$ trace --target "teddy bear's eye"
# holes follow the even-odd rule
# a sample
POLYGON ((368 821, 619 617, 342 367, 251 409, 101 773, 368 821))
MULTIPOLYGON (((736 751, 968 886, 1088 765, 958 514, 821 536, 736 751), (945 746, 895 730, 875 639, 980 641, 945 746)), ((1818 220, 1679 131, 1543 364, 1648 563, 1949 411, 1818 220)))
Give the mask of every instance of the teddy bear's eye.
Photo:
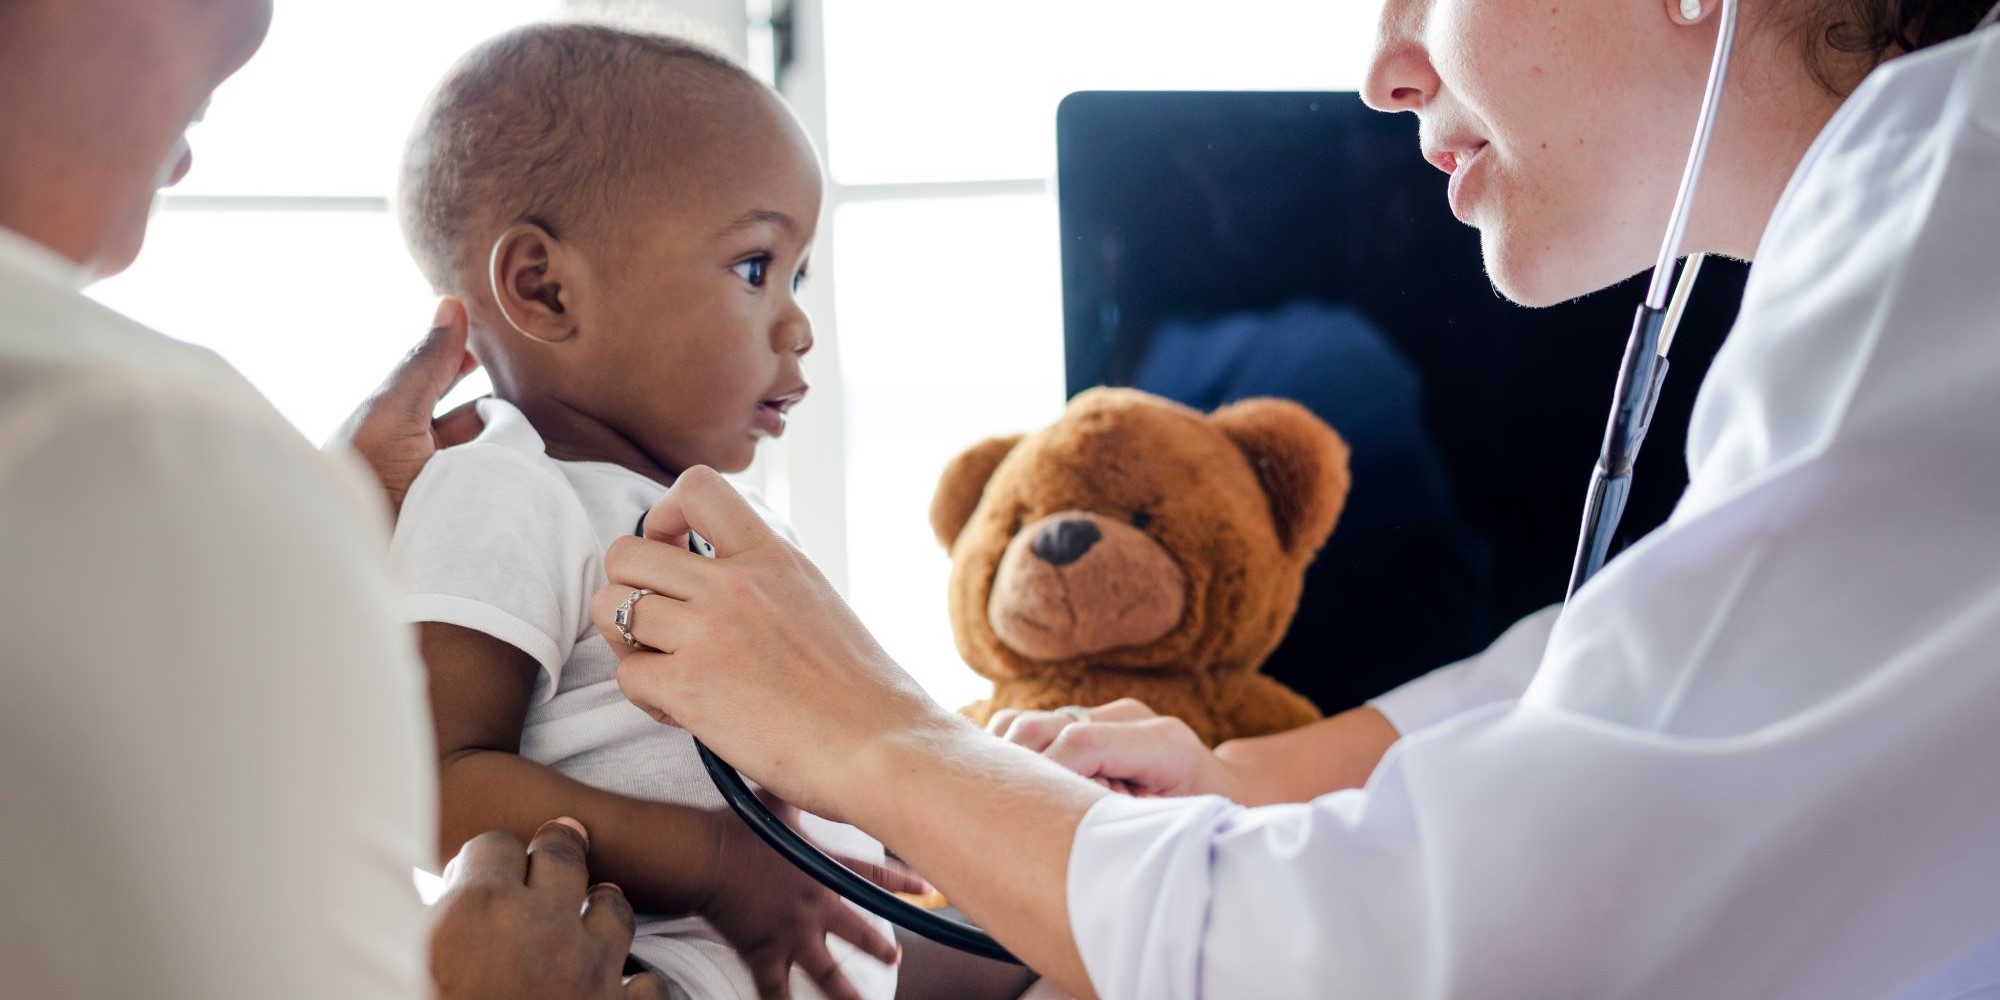
POLYGON ((1147 530, 1153 521, 1153 514, 1145 510, 1141 510, 1134 513, 1131 518, 1131 522, 1132 526, 1141 531, 1147 530))

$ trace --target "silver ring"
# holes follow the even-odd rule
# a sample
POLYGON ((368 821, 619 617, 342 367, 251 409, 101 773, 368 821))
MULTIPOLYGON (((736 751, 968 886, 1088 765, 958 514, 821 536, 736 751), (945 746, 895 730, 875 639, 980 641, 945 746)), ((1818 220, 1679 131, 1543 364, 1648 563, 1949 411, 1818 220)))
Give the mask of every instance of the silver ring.
POLYGON ((640 645, 630 630, 633 620, 633 608, 640 599, 654 593, 650 589, 640 588, 633 591, 614 612, 613 623, 625 643, 629 646, 636 647, 640 645))
POLYGON ((1073 705, 1066 705, 1053 710, 1058 714, 1066 716, 1076 723, 1088 723, 1092 721, 1089 711, 1081 706, 1073 705))

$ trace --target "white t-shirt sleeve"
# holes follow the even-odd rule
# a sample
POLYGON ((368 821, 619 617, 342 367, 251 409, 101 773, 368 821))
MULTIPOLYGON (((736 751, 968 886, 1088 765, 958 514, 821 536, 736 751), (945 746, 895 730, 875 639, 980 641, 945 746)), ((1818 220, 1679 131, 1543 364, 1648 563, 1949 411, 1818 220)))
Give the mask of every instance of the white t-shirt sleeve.
POLYGON ((1542 658, 1561 608, 1558 604, 1519 621, 1480 654, 1433 671, 1369 701, 1399 733, 1405 736, 1481 705, 1517 699, 1526 691, 1542 658))
POLYGON ((383 523, 363 510, 344 478, 248 390, 155 373, 120 372, 46 381, 0 410, 0 667, 9 687, 0 707, 0 879, 10 912, 0 951, 8 995, 56 1000, 111 997, 232 998, 282 994, 304 1000, 428 997, 425 918, 410 872, 435 852, 432 754, 419 665, 408 632, 394 624, 393 593, 382 559, 383 523))
POLYGON ((589 626, 586 602, 600 574, 601 545, 573 488, 549 462, 502 444, 476 442, 437 454, 410 488, 398 521, 390 553, 407 591, 401 608, 406 621, 449 623, 490 635, 529 654, 542 668, 533 699, 538 705, 552 697, 578 640, 589 626))

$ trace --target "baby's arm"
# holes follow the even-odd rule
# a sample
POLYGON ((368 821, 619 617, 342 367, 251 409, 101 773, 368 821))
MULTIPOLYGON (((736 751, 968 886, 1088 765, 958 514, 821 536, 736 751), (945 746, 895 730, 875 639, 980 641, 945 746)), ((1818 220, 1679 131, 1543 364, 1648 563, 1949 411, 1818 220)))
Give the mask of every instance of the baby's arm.
MULTIPOLYGON (((524 651, 479 631, 441 623, 424 623, 419 636, 429 675, 440 767, 442 857, 454 855, 465 841, 488 830, 507 830, 526 841, 548 816, 570 816, 582 821, 591 833, 590 870, 593 879, 617 883, 638 910, 661 915, 700 914, 742 955, 762 997, 782 997, 795 963, 830 997, 853 997, 854 991, 827 948, 826 935, 840 936, 884 963, 896 961, 897 947, 858 914, 764 846, 732 815, 618 795, 589 786, 517 754, 539 665, 524 651)), ((882 867, 850 861, 848 865, 893 890, 921 890, 920 880, 882 867)))
POLYGON ((1022 966, 999 962, 971 955, 931 941, 899 928, 896 939, 904 952, 897 983, 896 1000, 1017 1000, 1037 978, 1034 972, 1022 966))
POLYGON ((635 799, 588 786, 518 754, 538 664, 524 651, 484 633, 450 624, 423 623, 420 642, 429 677, 430 698, 437 737, 441 798, 440 857, 452 857, 466 841, 488 830, 507 830, 526 842, 548 816, 567 815, 582 821, 592 834, 590 860, 593 878, 618 884, 639 910, 673 916, 702 910, 714 890, 715 874, 724 870, 721 817, 700 809, 635 799))

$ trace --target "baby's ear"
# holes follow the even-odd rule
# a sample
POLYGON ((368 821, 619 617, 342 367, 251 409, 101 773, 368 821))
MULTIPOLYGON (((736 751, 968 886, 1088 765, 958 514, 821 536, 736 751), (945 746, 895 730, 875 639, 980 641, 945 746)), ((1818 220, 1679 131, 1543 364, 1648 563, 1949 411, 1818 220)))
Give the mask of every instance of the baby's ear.
POLYGON ((1343 507, 1350 484, 1347 445, 1334 430, 1299 403, 1259 397, 1223 407, 1208 418, 1211 422, 1247 456, 1266 494, 1280 542, 1289 556, 1309 558, 1326 542, 1343 507))
POLYGON ((509 228, 496 241, 489 257, 489 281, 495 304, 508 326, 522 335, 547 345, 568 340, 578 330, 574 314, 574 275, 567 273, 574 262, 568 248, 539 225, 524 223, 509 228))
POLYGON ((1022 439, 1022 434, 982 441, 957 457, 948 465, 939 482, 930 509, 931 525, 940 544, 949 551, 970 519, 997 467, 1022 439))

